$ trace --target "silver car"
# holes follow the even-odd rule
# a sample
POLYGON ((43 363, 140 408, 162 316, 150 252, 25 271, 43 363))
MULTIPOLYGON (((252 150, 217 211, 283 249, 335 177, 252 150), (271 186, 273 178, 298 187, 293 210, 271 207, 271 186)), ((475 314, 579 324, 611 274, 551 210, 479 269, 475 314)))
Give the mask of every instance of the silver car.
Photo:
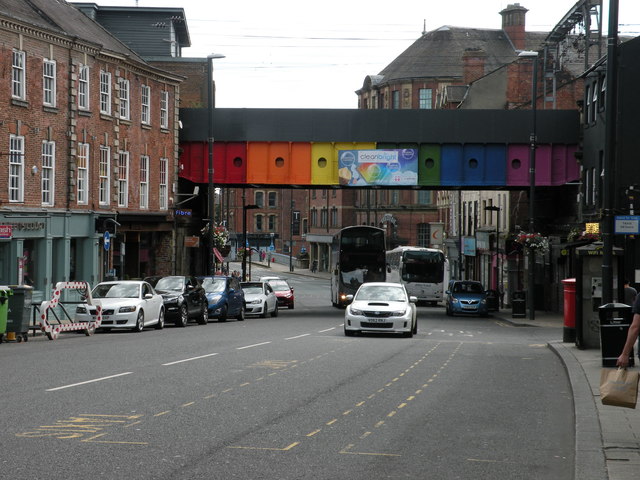
POLYGON ((273 317, 278 316, 278 302, 275 293, 270 285, 266 282, 240 282, 244 293, 246 310, 245 311, 246 315, 259 315, 265 319, 269 313, 273 317))
MULTIPOLYGON (((94 303, 102 306, 102 321, 100 326, 104 331, 113 328, 119 328, 130 329, 136 332, 141 332, 145 327, 154 326, 158 329, 164 328, 164 318, 165 314, 162 296, 156 292, 148 282, 142 281, 112 281, 100 283, 94 287, 91 293, 94 303)), ((81 304, 76 307, 76 322, 95 321, 96 309, 94 305, 81 304)))
POLYGON ((346 336, 352 336, 358 332, 398 333, 411 338, 417 331, 417 297, 409 296, 404 286, 398 283, 377 282, 363 283, 354 295, 347 295, 347 301, 352 301, 346 308, 345 312, 344 331, 346 336))

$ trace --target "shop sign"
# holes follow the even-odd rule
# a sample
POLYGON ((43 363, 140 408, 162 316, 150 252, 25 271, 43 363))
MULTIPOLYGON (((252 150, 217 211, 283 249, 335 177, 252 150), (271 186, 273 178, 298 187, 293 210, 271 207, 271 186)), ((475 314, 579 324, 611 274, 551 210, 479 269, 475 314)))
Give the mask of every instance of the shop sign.
POLYGON ((0 239, 11 239, 12 237, 12 225, 0 225, 0 239))
POLYGON ((640 234, 640 216, 615 216, 615 234, 622 234, 635 235, 640 234))
POLYGON ((467 256, 476 256, 476 238, 474 237, 463 237, 463 254, 467 256))
POLYGON ((187 248, 195 248, 199 247, 200 243, 200 238, 197 236, 185 236, 184 239, 184 247, 187 248))

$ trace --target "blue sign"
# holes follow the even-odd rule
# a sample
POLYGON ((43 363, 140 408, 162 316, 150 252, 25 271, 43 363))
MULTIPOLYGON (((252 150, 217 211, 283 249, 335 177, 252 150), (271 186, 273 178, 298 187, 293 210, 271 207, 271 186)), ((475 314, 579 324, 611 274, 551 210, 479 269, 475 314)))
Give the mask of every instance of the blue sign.
POLYGON ((614 234, 624 234, 635 235, 640 234, 640 216, 615 216, 615 225, 614 234))
POLYGON ((107 251, 110 249, 110 233, 107 231, 105 231, 103 236, 104 250, 107 251))
POLYGON ((476 256, 476 238, 474 237, 463 237, 463 254, 466 256, 476 256))
POLYGON ((387 149, 383 150, 338 150, 338 173, 340 185, 358 187, 379 185, 394 186, 407 185, 412 186, 417 185, 418 177, 418 149, 387 149))

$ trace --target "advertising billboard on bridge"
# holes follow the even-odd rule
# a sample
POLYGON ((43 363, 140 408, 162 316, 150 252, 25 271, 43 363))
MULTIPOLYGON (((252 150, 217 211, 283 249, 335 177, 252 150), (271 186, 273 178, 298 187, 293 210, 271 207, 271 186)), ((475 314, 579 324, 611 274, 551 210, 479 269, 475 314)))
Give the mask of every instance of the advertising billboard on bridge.
POLYGON ((365 186, 413 186, 418 184, 418 149, 386 149, 384 150, 338 150, 339 185, 360 187, 365 186))

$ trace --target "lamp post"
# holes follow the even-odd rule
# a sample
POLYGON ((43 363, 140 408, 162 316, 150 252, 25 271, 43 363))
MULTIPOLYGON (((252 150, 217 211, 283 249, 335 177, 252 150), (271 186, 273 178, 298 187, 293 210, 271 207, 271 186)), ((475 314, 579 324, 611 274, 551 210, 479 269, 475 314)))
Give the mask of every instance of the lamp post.
POLYGON ((213 117, 215 105, 215 88, 213 80, 213 59, 220 59, 226 57, 221 54, 213 53, 207 56, 207 89, 208 111, 208 185, 209 225, 209 252, 208 256, 209 262, 209 274, 214 276, 215 272, 214 238, 215 206, 215 191, 213 178, 214 174, 213 159, 213 151, 214 137, 213 128, 214 122, 213 117))
POLYGON ((289 271, 292 272, 294 271, 293 262, 293 248, 292 250, 293 242, 294 216, 295 202, 293 198, 293 190, 291 190, 290 213, 290 219, 289 252, 289 271))
MULTIPOLYGON (((247 245, 247 222, 246 218, 247 214, 247 210, 260 208, 256 204, 245 205, 245 193, 243 188, 242 200, 243 202, 243 238, 242 253, 243 251, 242 260, 242 280, 245 281, 247 280, 246 275, 246 267, 247 245)), ((251 251, 249 248, 249 255, 251 251)))
MULTIPOLYGON (((535 210, 535 192, 536 184, 535 173, 536 169, 537 125, 536 119, 537 105, 538 59, 538 52, 534 51, 523 51, 519 53, 519 57, 531 58, 533 63, 533 71, 531 101, 532 121, 530 139, 529 166, 529 233, 535 233, 535 222, 534 218, 535 210)), ((534 321, 535 317, 535 249, 529 248, 528 291, 528 297, 529 319, 534 321)))
POLYGON ((501 207, 491 205, 484 208, 486 212, 487 211, 496 212, 497 215, 496 220, 496 228, 495 251, 494 277, 496 284, 496 289, 501 293, 501 284, 499 262, 499 244, 500 222, 500 215, 501 207))

